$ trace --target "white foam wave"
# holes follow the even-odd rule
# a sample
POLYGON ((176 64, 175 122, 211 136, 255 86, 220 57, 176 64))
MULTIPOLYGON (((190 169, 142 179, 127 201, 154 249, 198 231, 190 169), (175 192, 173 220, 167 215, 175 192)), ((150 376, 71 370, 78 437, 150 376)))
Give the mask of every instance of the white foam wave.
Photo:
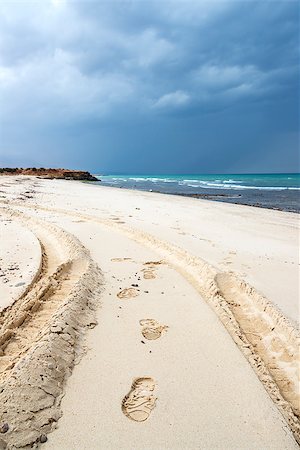
POLYGON ((197 180, 184 179, 177 184, 181 185, 185 185, 189 187, 210 188, 222 189, 241 190, 251 189, 258 190, 274 190, 278 191, 289 190, 300 190, 300 187, 278 186, 252 186, 240 184, 235 183, 241 183, 241 180, 215 180, 211 181, 197 180))
POLYGON ((236 184, 243 182, 240 180, 231 180, 233 179, 223 180, 217 179, 209 181, 208 180, 190 179, 177 180, 174 178, 143 177, 142 177, 113 177, 109 179, 113 182, 120 182, 133 181, 138 183, 141 182, 164 183, 176 183, 181 186, 185 186, 195 188, 209 188, 229 190, 273 190, 277 191, 292 190, 300 190, 300 187, 280 186, 258 186, 254 185, 236 184))
POLYGON ((284 186, 280 187, 276 186, 249 186, 245 185, 227 184, 225 185, 220 183, 206 182, 201 182, 198 184, 190 184, 186 183, 186 185, 190 187, 209 188, 235 190, 244 190, 248 189, 253 190, 274 190, 278 191, 289 190, 300 190, 300 188, 298 187, 290 187, 284 186))
MULTIPOLYGON (((230 179, 228 180, 223 180, 224 185, 225 184, 232 183, 236 184, 237 183, 241 183, 241 181, 239 180, 234 180, 230 179)), ((218 181, 222 181, 220 180, 215 180, 218 181)))
POLYGON ((126 180, 134 181, 138 181, 136 182, 142 181, 142 182, 146 181, 150 181, 154 183, 160 182, 171 183, 171 182, 175 183, 178 181, 174 179, 165 178, 161 178, 149 177, 145 178, 135 177, 130 177, 126 180))

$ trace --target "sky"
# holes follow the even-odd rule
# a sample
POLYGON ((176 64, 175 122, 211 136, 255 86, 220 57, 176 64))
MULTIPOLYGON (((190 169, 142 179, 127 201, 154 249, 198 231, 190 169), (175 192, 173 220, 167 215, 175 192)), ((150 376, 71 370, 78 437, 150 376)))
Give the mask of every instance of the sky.
POLYGON ((239 173, 298 172, 299 166, 299 2, 292 0, 179 1, 137 0, 131 1, 61 0, 22 1, 0 0, 0 167, 62 167, 87 170, 97 173, 142 173, 146 174, 197 173, 239 173))

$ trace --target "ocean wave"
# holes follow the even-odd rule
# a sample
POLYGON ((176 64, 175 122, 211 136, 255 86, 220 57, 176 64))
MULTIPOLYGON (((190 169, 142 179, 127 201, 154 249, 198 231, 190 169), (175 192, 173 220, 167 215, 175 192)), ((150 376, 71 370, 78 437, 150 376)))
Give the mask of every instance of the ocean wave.
POLYGON ((248 190, 246 189, 255 190, 274 190, 278 191, 289 190, 300 190, 300 188, 298 187, 276 186, 257 186, 237 185, 230 185, 228 184, 224 186, 225 185, 221 185, 213 184, 213 182, 210 186, 206 185, 207 186, 198 186, 201 187, 205 188, 214 187, 220 189, 242 190, 248 190))
POLYGON ((300 190, 300 187, 288 186, 259 186, 253 185, 253 186, 241 184, 235 184, 237 183, 241 183, 241 180, 215 180, 211 181, 197 180, 191 180, 185 179, 177 183, 180 185, 185 185, 189 187, 197 188, 209 188, 237 190, 243 190, 247 189, 258 190, 300 190))
POLYGON ((177 183, 177 180, 168 178, 163 178, 149 177, 145 178, 133 177, 128 177, 127 180, 139 182, 139 181, 146 182, 144 181, 149 181, 155 183, 161 182, 170 183, 170 182, 177 183))
POLYGON ((290 186, 262 186, 241 184, 244 183, 240 180, 227 179, 225 180, 218 179, 212 180, 202 180, 190 178, 183 179, 179 180, 174 178, 144 177, 109 177, 104 181, 108 181, 113 183, 124 182, 136 182, 137 184, 142 183, 149 182, 157 184, 158 183, 173 183, 179 186, 184 186, 194 188, 214 189, 235 190, 272 190, 276 191, 293 190, 300 190, 300 187, 290 186))
POLYGON ((197 187, 202 185, 215 186, 224 186, 224 189, 229 183, 233 184, 243 182, 240 180, 235 180, 237 181, 231 180, 221 180, 219 179, 207 181, 203 180, 185 179, 178 182, 179 185, 189 185, 192 183, 197 183, 197 187))
MULTIPOLYGON (((236 184, 234 183, 240 183, 243 181, 239 180, 234 180, 230 179, 228 180, 223 180, 224 185, 225 184, 232 183, 236 184)), ((218 181, 217 179, 216 181, 218 181)))
POLYGON ((187 184, 187 186, 196 188, 197 187, 207 189, 211 188, 229 190, 248 190, 246 189, 255 190, 274 190, 278 191, 289 190, 300 190, 300 187, 276 186, 254 186, 230 184, 226 184, 226 185, 218 183, 207 183, 209 182, 202 183, 202 182, 198 184, 187 184))

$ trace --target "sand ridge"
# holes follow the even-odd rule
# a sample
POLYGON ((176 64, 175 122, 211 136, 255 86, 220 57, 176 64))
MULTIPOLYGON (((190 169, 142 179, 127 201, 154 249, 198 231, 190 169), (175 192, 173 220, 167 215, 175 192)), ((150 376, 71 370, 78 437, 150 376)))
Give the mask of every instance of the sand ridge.
POLYGON ((38 443, 43 435, 50 431, 61 415, 60 404, 65 383, 76 361, 80 359, 84 351, 82 337, 85 330, 96 324, 94 311, 99 300, 101 273, 84 248, 75 238, 56 227, 6 208, 0 212, 16 220, 27 224, 40 239, 43 250, 42 270, 35 284, 0 315, 0 350, 2 355, 0 361, 0 417, 3 422, 9 424, 9 429, 2 438, 7 449, 31 446, 38 443))
POLYGON ((232 273, 221 273, 216 275, 216 282, 222 296, 226 301, 240 328, 241 332, 245 335, 255 352, 260 356, 271 376, 275 380, 281 395, 288 402, 292 409, 294 417, 290 419, 297 435, 299 431, 300 403, 299 387, 300 385, 298 364, 299 360, 300 337, 299 334, 283 316, 280 312, 275 309, 271 303, 243 281, 239 279, 232 273))

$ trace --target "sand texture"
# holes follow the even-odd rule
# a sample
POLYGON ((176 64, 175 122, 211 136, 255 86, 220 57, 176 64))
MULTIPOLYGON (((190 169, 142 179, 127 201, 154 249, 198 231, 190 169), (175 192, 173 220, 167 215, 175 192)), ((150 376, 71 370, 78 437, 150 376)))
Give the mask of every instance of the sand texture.
POLYGON ((5 242, 0 251, 3 292, 0 308, 0 449, 44 447, 49 450, 90 449, 256 449, 296 449, 300 441, 298 292, 298 216, 294 214, 185 198, 107 188, 60 180, 43 180, 32 177, 2 176, 0 180, 0 232, 5 242))
POLYGON ((10 220, 0 221, 0 290, 1 294, 0 303, 0 311, 8 306, 12 303, 33 283, 38 276, 40 271, 42 260, 42 252, 39 240, 27 227, 22 226, 15 221, 10 220))

